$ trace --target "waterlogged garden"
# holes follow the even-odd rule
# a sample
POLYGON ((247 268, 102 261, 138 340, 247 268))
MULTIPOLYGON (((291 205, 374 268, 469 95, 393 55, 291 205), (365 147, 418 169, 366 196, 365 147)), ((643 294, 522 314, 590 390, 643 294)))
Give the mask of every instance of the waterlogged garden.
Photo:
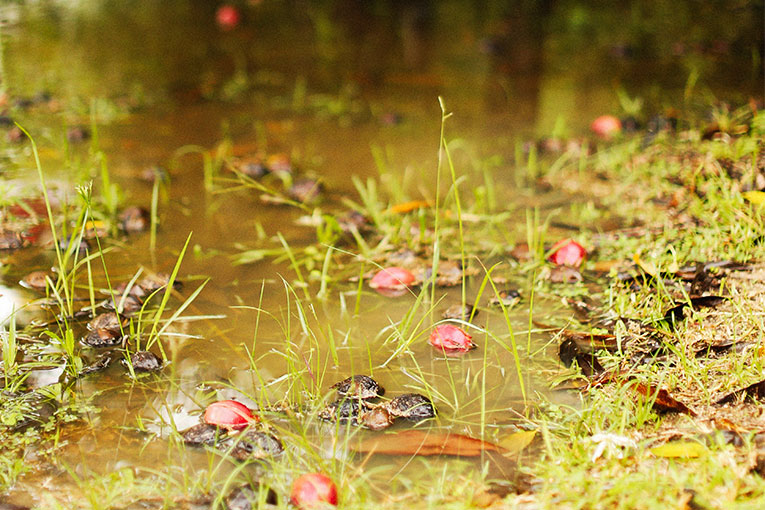
POLYGON ((130 2, 30 0, 0 3, 0 509, 497 508, 760 508, 765 504, 764 223, 763 5, 759 2, 632 2, 598 5, 574 1, 484 2, 251 0, 231 3, 145 0, 130 2))

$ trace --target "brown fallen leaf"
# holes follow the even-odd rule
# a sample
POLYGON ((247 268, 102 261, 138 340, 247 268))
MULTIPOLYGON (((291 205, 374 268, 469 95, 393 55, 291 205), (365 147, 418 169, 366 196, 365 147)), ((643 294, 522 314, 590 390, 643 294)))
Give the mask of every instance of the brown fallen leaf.
POLYGON ((359 444, 350 446, 353 450, 359 453, 373 453, 391 455, 417 455, 421 456, 444 455, 449 455, 466 457, 479 456, 486 451, 493 451, 504 453, 505 449, 498 445, 460 434, 421 431, 417 430, 408 430, 401 432, 378 435, 365 440, 359 444))
POLYGON ((668 412, 679 412, 688 414, 691 416, 696 416, 696 413, 681 402, 672 397, 666 389, 659 389, 652 385, 636 382, 632 387, 634 391, 639 393, 649 399, 653 399, 653 406, 657 411, 668 412))
POLYGON ((558 354, 561 361, 566 367, 571 367, 575 359, 583 375, 589 377, 602 374, 604 369, 592 351, 587 352, 583 352, 574 340, 569 338, 565 340, 560 344, 558 354))
POLYGON ((565 339, 569 339, 575 342, 580 349, 587 352, 598 349, 604 349, 613 352, 618 349, 618 345, 616 336, 611 334, 596 334, 584 332, 578 332, 566 330, 562 330, 561 334, 565 339))
POLYGON ((762 380, 746 387, 732 392, 724 397, 715 402, 715 405, 719 405, 734 402, 741 396, 746 400, 762 401, 765 397, 765 380, 762 380))

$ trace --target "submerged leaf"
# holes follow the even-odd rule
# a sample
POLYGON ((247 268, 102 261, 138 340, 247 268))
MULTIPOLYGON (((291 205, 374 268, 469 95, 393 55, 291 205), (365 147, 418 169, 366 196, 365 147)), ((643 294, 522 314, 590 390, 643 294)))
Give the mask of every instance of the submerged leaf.
POLYGON ((504 448, 498 445, 460 434, 443 433, 414 430, 408 430, 403 432, 379 435, 365 440, 359 444, 351 446, 354 451, 361 453, 374 453, 392 455, 418 455, 422 456, 443 455, 450 455, 468 457, 481 455, 484 451, 493 451, 504 452, 504 448))
POLYGON ((530 445, 536 435, 536 431, 533 430, 529 431, 522 431, 516 432, 508 436, 499 443, 499 446, 505 449, 507 455, 511 455, 519 453, 525 448, 530 445))

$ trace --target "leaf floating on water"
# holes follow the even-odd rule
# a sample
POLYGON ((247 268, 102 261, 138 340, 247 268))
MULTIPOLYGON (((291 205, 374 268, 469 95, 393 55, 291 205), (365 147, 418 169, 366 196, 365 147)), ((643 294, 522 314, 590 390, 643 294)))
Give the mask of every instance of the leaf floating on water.
POLYGON ((659 389, 654 386, 641 383, 636 383, 632 388, 637 392, 649 399, 653 399, 653 406, 657 411, 668 412, 679 412, 688 414, 696 417, 696 413, 681 402, 672 397, 666 389, 659 389))
POLYGON ((673 441, 657 447, 651 448, 650 452, 657 457, 672 458, 695 458, 699 457, 707 452, 707 448, 702 444, 691 441, 673 441))
POLYGON ((499 445, 506 450, 505 455, 513 455, 519 453, 524 449, 531 444, 536 434, 536 431, 532 430, 530 431, 521 431, 511 434, 500 442, 499 445))
POLYGON ((735 391, 718 400, 715 404, 718 405, 735 402, 742 395, 745 400, 749 400, 760 401, 765 400, 765 379, 744 388, 735 391))
POLYGON ((460 434, 429 432, 417 430, 410 430, 402 432, 380 435, 367 439, 356 445, 352 445, 352 449, 359 453, 373 453, 391 455, 417 455, 421 456, 446 455, 469 457, 479 456, 486 451, 493 451, 504 452, 504 448, 498 445, 460 434))

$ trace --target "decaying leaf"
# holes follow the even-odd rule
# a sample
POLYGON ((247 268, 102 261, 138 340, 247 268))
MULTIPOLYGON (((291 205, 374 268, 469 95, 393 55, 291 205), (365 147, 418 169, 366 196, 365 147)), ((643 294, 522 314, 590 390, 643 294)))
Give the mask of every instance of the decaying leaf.
POLYGON ((670 324, 678 323, 684 319, 684 309, 689 306, 695 310, 708 307, 715 307, 727 299, 727 298, 720 296, 704 296, 700 297, 694 297, 690 299, 690 303, 686 302, 676 304, 671 308, 665 312, 663 319, 670 324))
POLYGON ((765 397, 765 380, 762 380, 746 387, 735 391, 718 400, 715 404, 718 405, 734 402, 741 397, 747 400, 762 401, 765 397))
POLYGON ((560 344, 558 353, 561 361, 566 367, 571 367, 575 360, 584 376, 589 377, 603 373, 605 370, 599 362, 596 356, 591 352, 583 352, 572 338, 567 338, 560 344))
POLYGON ((672 397, 666 389, 659 389, 652 385, 648 385, 643 383, 637 382, 632 386, 633 390, 650 399, 653 399, 653 406, 657 411, 668 412, 679 412, 688 414, 691 416, 696 416, 696 413, 681 402, 672 397))
POLYGON ((596 334, 584 332, 579 332, 564 330, 560 332, 564 338, 573 340, 576 343, 580 350, 587 352, 598 349, 603 349, 613 352, 618 349, 618 345, 616 336, 611 334, 596 334))
POLYGON ((414 430, 408 430, 391 434, 383 434, 364 440, 360 444, 350 446, 355 451, 361 453, 374 453, 390 455, 417 455, 421 456, 444 455, 449 455, 466 457, 479 456, 484 452, 489 451, 505 452, 504 448, 498 445, 460 434, 433 432, 414 430))
POLYGON ((706 446, 697 442, 689 441, 674 441, 650 449, 650 452, 657 457, 674 458, 695 458, 699 457, 707 452, 706 446))
POLYGON ((501 441, 498 445, 506 450, 505 455, 513 455, 519 453, 529 445, 533 440, 536 434, 536 431, 533 430, 529 431, 521 431, 511 434, 501 441))

